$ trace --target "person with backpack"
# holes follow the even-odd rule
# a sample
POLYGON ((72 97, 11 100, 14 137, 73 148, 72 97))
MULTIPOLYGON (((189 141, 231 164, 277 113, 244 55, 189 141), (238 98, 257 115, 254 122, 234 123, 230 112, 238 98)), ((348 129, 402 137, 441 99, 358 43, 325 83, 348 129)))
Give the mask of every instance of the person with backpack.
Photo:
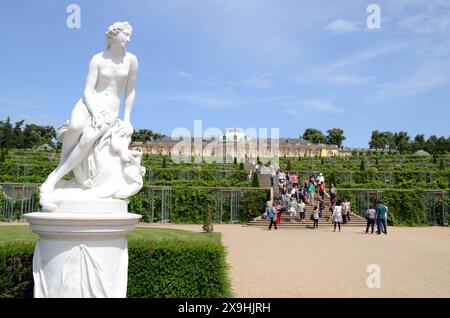
POLYGON ((336 202, 337 190, 334 184, 331 184, 330 193, 330 205, 333 207, 334 206, 336 202))
POLYGON ((342 206, 342 212, 343 224, 345 224, 350 220, 349 215, 349 205, 347 199, 344 199, 341 206, 342 206))
POLYGON ((367 221, 366 229, 365 233, 368 234, 369 228, 370 226, 371 228, 371 234, 375 233, 374 232, 374 227, 376 220, 376 211, 373 207, 371 204, 366 212, 365 217, 367 221))
POLYGON ((292 184, 294 188, 298 188, 298 178, 297 173, 294 173, 292 176, 292 184))
POLYGON ((322 200, 324 200, 325 190, 325 183, 323 182, 322 181, 319 185, 319 194, 322 200))
POLYGON ((341 232, 342 214, 342 207, 340 201, 338 201, 334 207, 333 210, 332 218, 334 225, 334 232, 336 231, 336 227, 338 224, 339 232, 341 232))
POLYGON ((297 210, 297 200, 293 197, 295 196, 291 196, 291 197, 288 204, 289 205, 289 209, 290 219, 291 223, 295 223, 295 219, 297 210))
POLYGON ((297 205, 297 211, 299 212, 300 220, 301 223, 305 223, 305 202, 304 204, 303 200, 299 200, 298 204, 297 205))
POLYGON ((267 206, 266 213, 268 218, 270 222, 268 230, 271 230, 272 226, 273 224, 276 231, 277 228, 277 225, 275 220, 276 216, 276 211, 274 207, 273 207, 271 202, 269 201, 267 202, 267 206))
POLYGON ((318 207, 319 206, 314 206, 312 215, 313 225, 313 229, 318 229, 319 216, 318 207))
POLYGON ((386 217, 387 219, 387 208, 384 204, 384 200, 379 200, 377 206, 376 205, 377 221, 377 234, 380 235, 382 231, 385 234, 387 234, 386 217))
POLYGON ((322 218, 323 216, 323 212, 325 208, 325 205, 323 199, 319 199, 318 207, 319 211, 319 218, 322 218))
POLYGON ((308 191, 309 203, 310 205, 314 205, 314 199, 315 187, 313 182, 309 182, 308 185, 308 191))

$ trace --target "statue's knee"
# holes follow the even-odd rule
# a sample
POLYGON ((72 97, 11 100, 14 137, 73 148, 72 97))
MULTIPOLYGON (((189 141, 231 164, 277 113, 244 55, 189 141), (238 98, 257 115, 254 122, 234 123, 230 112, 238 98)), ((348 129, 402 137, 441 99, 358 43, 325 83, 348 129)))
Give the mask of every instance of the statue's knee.
POLYGON ((71 122, 69 126, 69 131, 70 131, 74 133, 78 133, 78 134, 82 132, 84 128, 84 124, 83 123, 71 122))
POLYGON ((94 141, 94 138, 88 134, 83 134, 79 142, 79 146, 85 148, 85 147, 89 147, 91 146, 93 141, 94 141))

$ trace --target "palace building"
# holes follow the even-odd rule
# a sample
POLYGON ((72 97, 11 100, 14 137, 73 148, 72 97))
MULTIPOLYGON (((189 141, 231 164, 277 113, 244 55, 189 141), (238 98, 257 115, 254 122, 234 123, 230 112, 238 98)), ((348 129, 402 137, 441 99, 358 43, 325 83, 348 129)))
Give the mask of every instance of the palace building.
POLYGON ((229 129, 225 135, 216 137, 207 138, 181 137, 177 138, 165 137, 154 141, 142 142, 135 142, 130 145, 131 149, 143 152, 143 154, 193 156, 210 157, 219 156, 222 152, 222 157, 228 160, 236 158, 246 158, 246 159, 259 157, 263 158, 276 156, 281 157, 289 157, 293 158, 302 157, 312 157, 319 156, 323 157, 338 156, 347 156, 351 155, 351 151, 339 148, 335 145, 315 144, 300 138, 285 138, 261 140, 247 136, 245 133, 238 129, 229 129))

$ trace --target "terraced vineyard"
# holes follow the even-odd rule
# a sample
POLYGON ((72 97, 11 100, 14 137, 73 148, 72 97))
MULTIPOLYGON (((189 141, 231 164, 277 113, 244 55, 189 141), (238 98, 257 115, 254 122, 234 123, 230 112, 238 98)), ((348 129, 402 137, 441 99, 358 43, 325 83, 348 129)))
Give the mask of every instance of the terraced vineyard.
MULTIPOLYGON (((327 188, 332 181, 338 188, 338 196, 350 200, 356 214, 362 215, 369 204, 373 203, 377 198, 387 198, 395 211, 391 221, 398 225, 448 224, 448 212, 450 181, 450 154, 432 157, 386 154, 347 157, 313 158, 280 158, 280 166, 283 171, 300 174, 300 182, 310 176, 322 172, 326 179, 327 188)), ((146 168, 144 187, 138 194, 130 198, 130 210, 143 215, 146 222, 165 221, 188 223, 201 223, 208 210, 215 210, 215 221, 220 222, 246 222, 262 215, 265 201, 269 199, 270 187, 270 178, 259 174, 260 188, 256 189, 251 187, 250 176, 253 166, 249 164, 184 163, 176 164, 168 157, 145 155, 142 163, 146 168)), ((54 152, 23 150, 10 150, 0 165, 0 209, 2 220, 21 220, 23 213, 39 209, 38 198, 38 187, 56 166, 59 160, 59 154, 54 152)))

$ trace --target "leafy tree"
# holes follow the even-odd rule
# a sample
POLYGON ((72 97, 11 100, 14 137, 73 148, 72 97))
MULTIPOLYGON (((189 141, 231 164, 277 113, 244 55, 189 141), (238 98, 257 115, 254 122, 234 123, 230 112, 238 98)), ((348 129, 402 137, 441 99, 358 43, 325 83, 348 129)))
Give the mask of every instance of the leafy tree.
POLYGON ((13 128, 9 117, 8 117, 5 122, 1 121, 0 122, 0 147, 10 148, 14 148, 16 146, 12 143, 14 142, 13 137, 13 128))
POLYGON ((415 152, 419 150, 423 150, 425 147, 425 139, 423 134, 420 134, 415 136, 414 141, 412 144, 412 151, 415 152))
POLYGON ((371 149, 393 149, 395 148, 395 144, 393 136, 394 135, 390 132, 380 132, 377 130, 373 131, 372 130, 371 140, 369 141, 369 145, 371 149))
POLYGON ((435 153, 440 154, 445 154, 447 151, 448 146, 447 145, 447 140, 445 137, 441 136, 437 141, 435 147, 435 153))
POLYGON ((34 124, 27 124, 23 131, 23 144, 24 148, 30 149, 45 144, 47 144, 51 146, 55 146, 56 131, 54 127, 50 126, 42 126, 34 124))
POLYGON ((364 171, 365 169, 364 159, 361 159, 360 167, 360 171, 364 171))
POLYGON ((344 136, 344 132, 342 129, 338 128, 332 128, 327 131, 327 135, 325 139, 326 144, 337 145, 339 148, 342 147, 342 142, 347 138, 344 136))
POLYGON ((131 138, 132 142, 146 142, 158 140, 166 136, 162 134, 153 132, 152 130, 144 129, 140 129, 138 130, 133 133, 131 138))
POLYGON ((438 137, 435 135, 431 135, 427 140, 425 144, 425 149, 423 149, 431 154, 436 154, 436 146, 438 142, 438 137))
POLYGON ((321 131, 317 129, 311 128, 307 128, 304 133, 302 137, 304 139, 311 142, 316 144, 325 142, 325 137, 321 131))
POLYGON ((252 187, 258 187, 260 186, 259 183, 258 175, 255 171, 252 176, 252 184, 251 182, 252 187))
POLYGON ((0 147, 11 148, 16 148, 20 149, 27 148, 29 149, 37 147, 43 144, 48 144, 53 147, 56 134, 54 127, 50 126, 44 126, 33 124, 27 124, 23 129, 24 120, 21 120, 12 125, 9 117, 4 121, 0 121, 0 147))
POLYGON ((393 138, 396 146, 396 148, 400 153, 404 153, 410 151, 411 149, 410 138, 406 131, 401 131, 399 132, 394 134, 393 138))

